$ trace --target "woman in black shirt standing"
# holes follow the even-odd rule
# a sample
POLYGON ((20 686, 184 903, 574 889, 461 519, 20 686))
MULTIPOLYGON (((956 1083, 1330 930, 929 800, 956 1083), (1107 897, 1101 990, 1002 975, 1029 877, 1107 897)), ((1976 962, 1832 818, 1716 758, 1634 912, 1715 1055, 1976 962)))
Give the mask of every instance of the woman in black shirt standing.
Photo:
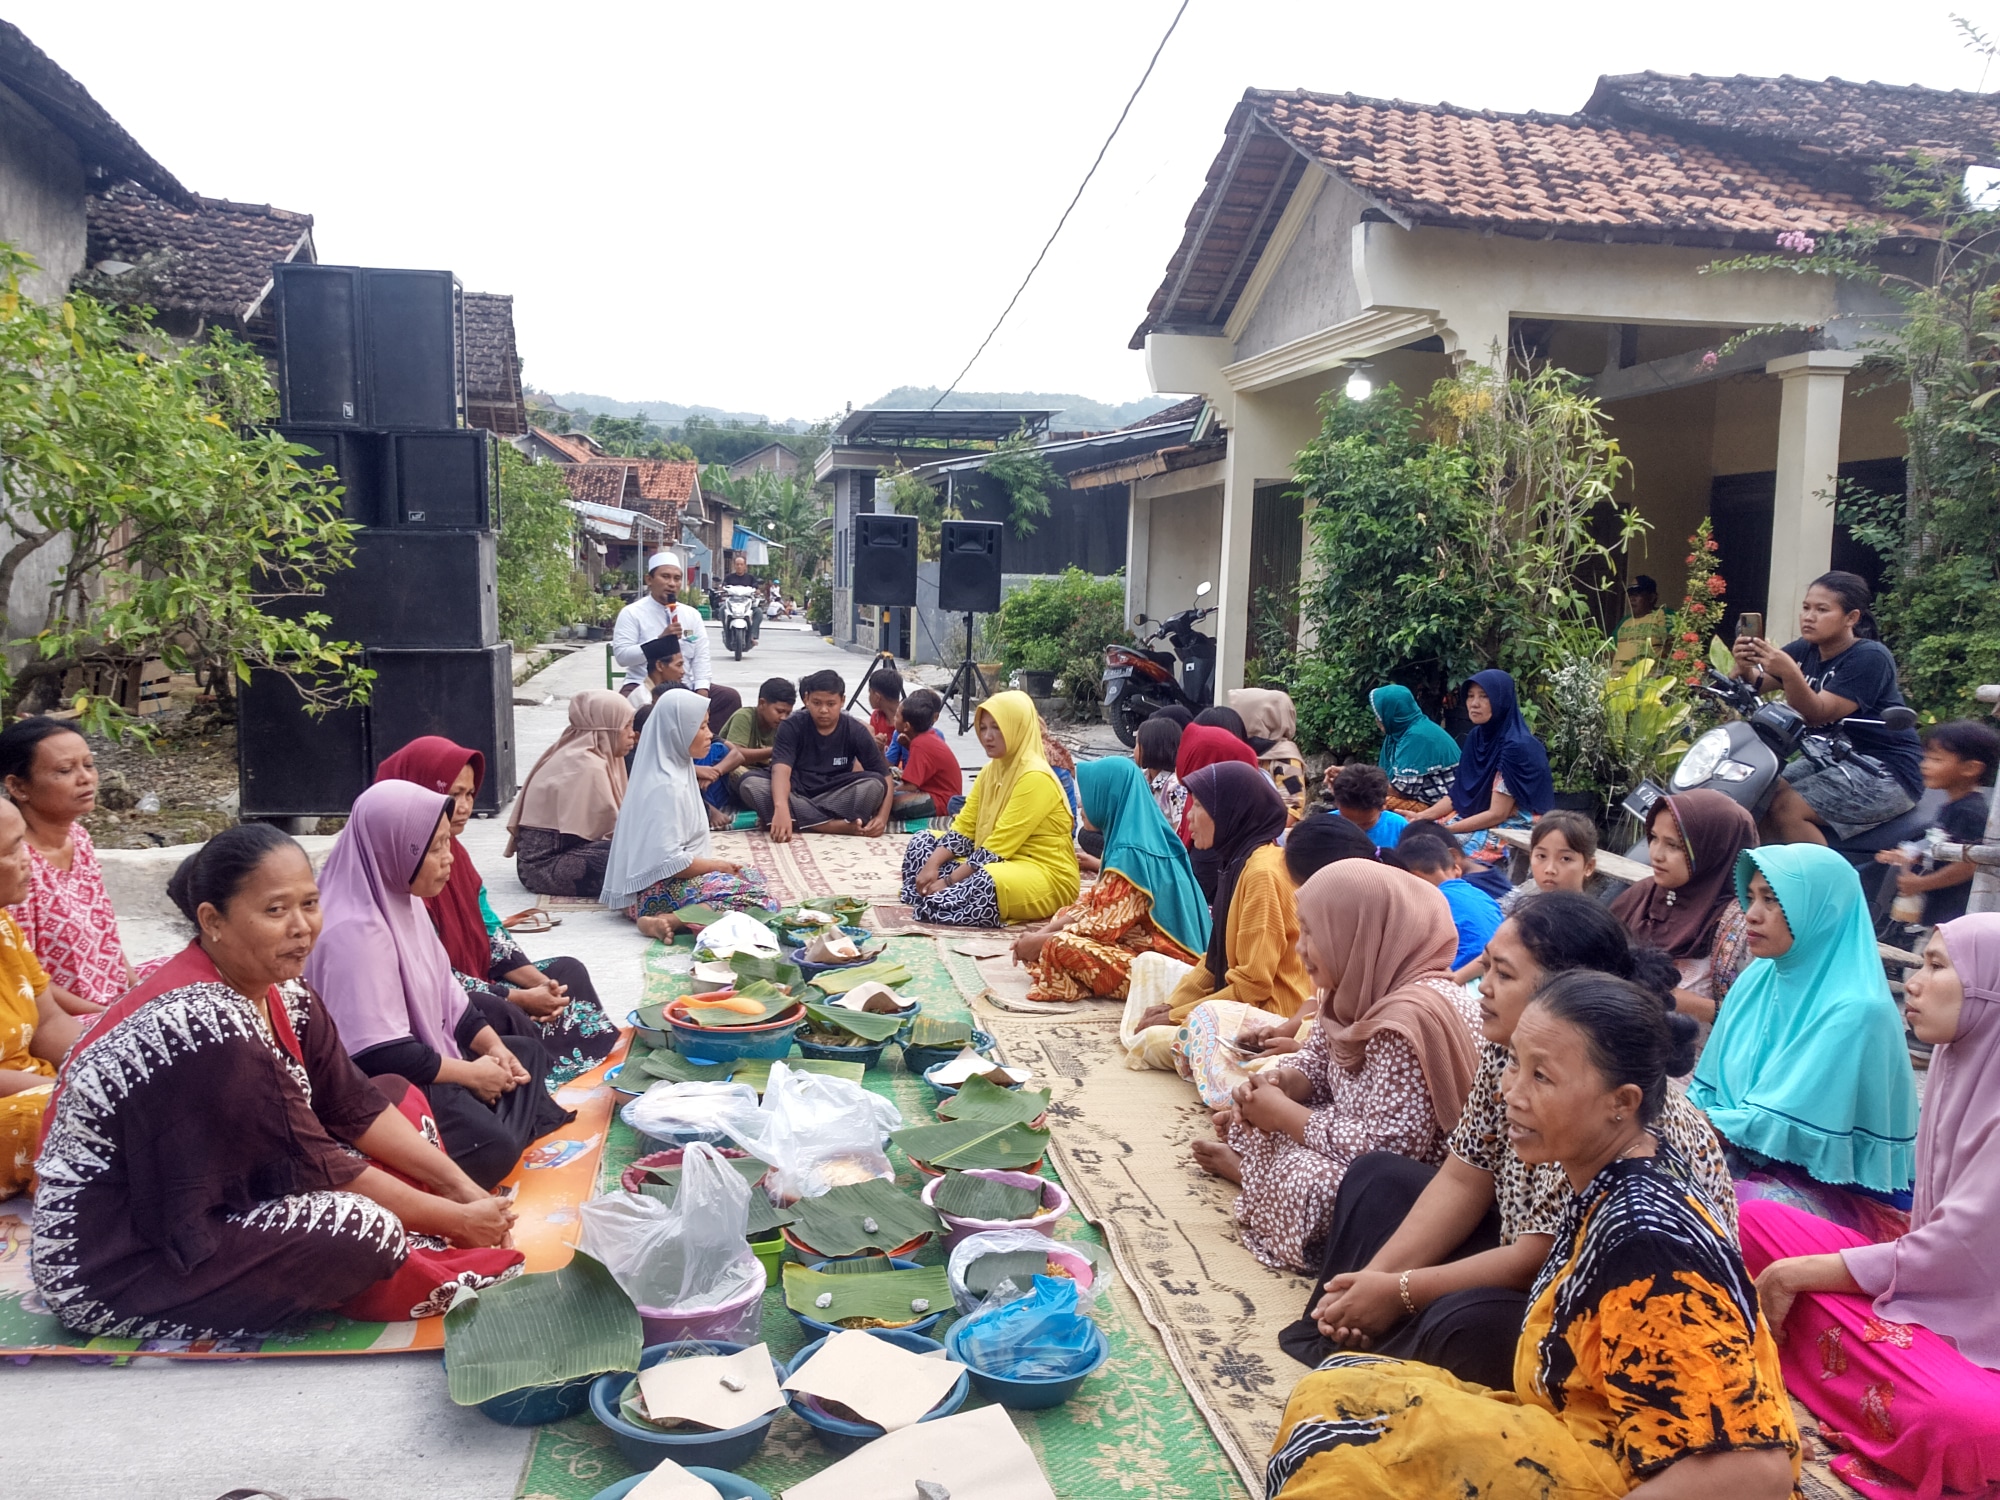
MULTIPOLYGON (((1876 636, 1867 583, 1855 574, 1834 570, 1809 585, 1801 611, 1800 637, 1781 649, 1759 638, 1739 636, 1734 647, 1737 675, 1762 690, 1773 687, 1815 728, 1834 725, 1848 716, 1879 720, 1886 708, 1904 706, 1893 656, 1876 636)), ((1821 770, 1802 757, 1784 769, 1784 781, 1764 819, 1765 841, 1829 843, 1827 832, 1846 840, 1910 811, 1922 791, 1920 742, 1915 731, 1857 725, 1845 730, 1856 750, 1877 760, 1890 774, 1886 779, 1847 764, 1821 770)))

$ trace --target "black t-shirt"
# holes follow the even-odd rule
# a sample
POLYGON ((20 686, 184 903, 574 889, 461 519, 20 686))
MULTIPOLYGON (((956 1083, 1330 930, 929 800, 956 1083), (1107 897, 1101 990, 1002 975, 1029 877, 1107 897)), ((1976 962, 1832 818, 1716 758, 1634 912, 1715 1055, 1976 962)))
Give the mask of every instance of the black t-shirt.
MULTIPOLYGON (((1798 664, 1808 686, 1855 702, 1854 717, 1879 719, 1885 709, 1906 704, 1898 687, 1896 663, 1889 649, 1879 641, 1862 639, 1829 661, 1822 659, 1816 647, 1800 639, 1782 648, 1798 664)), ((1892 731, 1857 725, 1845 731, 1856 749, 1879 760, 1913 798, 1922 795, 1921 744, 1915 729, 1892 731)))
POLYGON ((772 763, 792 766, 792 790, 808 798, 844 787, 865 774, 888 776, 888 767, 881 750, 864 723, 843 712, 830 734, 820 735, 808 711, 799 708, 778 726, 772 746, 772 763))
MULTIPOLYGON (((1941 810, 1937 822, 1950 841, 1968 845, 1982 844, 1989 813, 1986 793, 1976 790, 1966 796, 1948 804, 1941 810)), ((1932 926, 1965 915, 1971 890, 1971 881, 1966 881, 1926 893, 1923 922, 1932 926)))

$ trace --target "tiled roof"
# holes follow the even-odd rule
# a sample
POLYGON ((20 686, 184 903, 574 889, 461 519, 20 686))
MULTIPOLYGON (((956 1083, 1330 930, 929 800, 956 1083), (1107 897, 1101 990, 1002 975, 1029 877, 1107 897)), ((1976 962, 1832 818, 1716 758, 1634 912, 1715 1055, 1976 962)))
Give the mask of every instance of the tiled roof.
POLYGON ((38 48, 15 25, 0 20, 0 80, 75 144, 85 166, 99 183, 130 178, 184 206, 193 207, 194 199, 173 174, 149 155, 79 83, 38 48))
POLYGON ((312 261, 312 215, 272 207, 197 196, 191 209, 177 206, 133 182, 122 182, 86 200, 88 220, 87 263, 93 266, 107 260, 133 263, 165 251, 169 258, 146 295, 158 307, 242 322, 252 314, 270 287, 274 265, 297 258, 312 261))
POLYGON ((700 466, 694 463, 666 460, 634 459, 625 461, 636 471, 639 502, 635 507, 664 520, 687 509, 696 491, 700 466))
POLYGON ((516 344, 511 295, 467 293, 463 297, 466 368, 467 425, 484 428, 506 437, 528 430, 520 380, 520 364, 516 344))
POLYGON ((587 463, 605 457, 592 443, 580 434, 559 434, 537 427, 533 429, 535 436, 550 447, 567 456, 570 463, 587 463))
POLYGON ((1129 431, 1157 426, 1177 425, 1191 421, 1198 417, 1206 401, 1205 397, 1197 395, 1171 405, 1127 425, 1120 431, 1129 431))
POLYGON ((623 462, 595 462, 561 465, 559 470, 568 485, 572 500, 587 501, 626 509, 629 468, 623 462))
POLYGON ((2000 136, 2000 95, 1831 79, 1689 76, 1645 72, 1601 77, 1583 112, 1725 134, 1742 144, 1765 143, 1810 159, 1845 159, 1873 163, 1921 154, 1957 162, 1993 163, 2000 136))

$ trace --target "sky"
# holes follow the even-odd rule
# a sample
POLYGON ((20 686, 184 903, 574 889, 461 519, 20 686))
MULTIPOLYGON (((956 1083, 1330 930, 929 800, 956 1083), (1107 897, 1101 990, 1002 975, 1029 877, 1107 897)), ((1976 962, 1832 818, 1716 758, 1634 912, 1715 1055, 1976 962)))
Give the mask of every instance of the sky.
MULTIPOLYGON (((312 213, 321 261, 453 269, 468 290, 512 293, 525 377, 534 386, 816 419, 906 384, 949 385, 998 316, 1100 147, 1180 0, 843 0, 843 4, 511 3, 345 0, 339 4, 6 0, 0 11, 81 82, 155 156, 196 192, 312 213)), ((1077 393, 1115 403, 1148 394, 1142 355, 1127 349, 1245 87, 1302 88, 1507 110, 1576 111, 1603 72, 1796 74, 1977 89, 1986 64, 1961 45, 1946 5, 1761 0, 1403 5, 1191 0, 1151 79, 1047 260, 963 388, 1077 393)), ((2000 1, 1956 0, 1959 13, 2000 32, 2000 1)))

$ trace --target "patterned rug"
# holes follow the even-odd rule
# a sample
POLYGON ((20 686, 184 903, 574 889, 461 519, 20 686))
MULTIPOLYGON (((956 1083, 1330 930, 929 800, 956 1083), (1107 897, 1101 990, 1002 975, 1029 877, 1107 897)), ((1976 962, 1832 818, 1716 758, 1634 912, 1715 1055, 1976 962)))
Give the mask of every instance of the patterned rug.
POLYGON ((878 838, 828 835, 800 835, 783 844, 774 843, 765 832, 747 831, 715 834, 714 856, 751 865, 763 874, 774 897, 786 904, 816 894, 852 894, 870 901, 896 902, 900 895, 902 862, 909 836, 893 832, 878 838))

